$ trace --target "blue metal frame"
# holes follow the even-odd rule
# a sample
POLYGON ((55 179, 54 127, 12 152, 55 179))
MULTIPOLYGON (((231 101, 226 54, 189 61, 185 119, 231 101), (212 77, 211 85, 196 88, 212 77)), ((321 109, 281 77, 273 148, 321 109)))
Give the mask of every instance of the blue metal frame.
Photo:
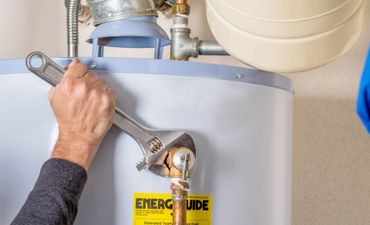
POLYGON ((104 57, 104 46, 122 48, 155 48, 154 59, 161 59, 163 54, 163 48, 171 43, 171 42, 165 31, 157 24, 156 20, 157 20, 156 16, 138 16, 104 23, 96 27, 88 40, 88 42, 92 44, 92 57, 104 57))
MULTIPOLYGON (((161 75, 168 75, 188 77, 200 77, 250 83, 278 88, 289 92, 293 92, 292 83, 289 79, 281 75, 247 68, 205 63, 190 62, 167 60, 144 59, 122 58, 80 58, 81 62, 90 66, 90 69, 103 73, 121 73, 138 74, 161 75)), ((0 75, 25 73, 29 73, 28 69, 26 68, 24 59, 15 59, 11 60, 0 60, 0 75)), ((70 58, 54 58, 57 62, 63 66, 67 66, 71 60, 70 58)))

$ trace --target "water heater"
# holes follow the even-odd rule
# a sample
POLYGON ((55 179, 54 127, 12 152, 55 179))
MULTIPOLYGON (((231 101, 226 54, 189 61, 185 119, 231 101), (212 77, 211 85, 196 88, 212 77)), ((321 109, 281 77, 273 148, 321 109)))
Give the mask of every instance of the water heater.
MULTIPOLYGON (((186 61, 191 57, 202 55, 226 55, 239 53, 229 46, 230 39, 224 43, 221 35, 217 35, 218 40, 225 46, 226 50, 218 43, 190 37, 188 23, 190 11, 186 0, 88 0, 88 6, 80 5, 80 0, 68 0, 67 4, 68 56, 52 59, 63 68, 70 63, 73 57, 78 57, 78 26, 79 16, 93 16, 96 28, 87 41, 92 44, 92 56, 79 58, 89 69, 97 72, 117 93, 117 106, 145 126, 163 130, 183 130, 190 134, 196 146, 196 162, 190 178, 186 179, 186 170, 178 177, 156 175, 147 171, 138 171, 136 163, 142 160, 141 146, 129 135, 115 126, 108 132, 89 171, 89 177, 80 201, 75 225, 170 225, 174 224, 201 225, 291 225, 292 145, 292 121, 293 89, 290 79, 275 73, 248 68, 186 61), (154 48, 153 59, 139 59, 119 57, 107 58, 104 53, 105 47, 130 48, 154 48), (181 191, 186 194, 180 199, 184 204, 179 211, 187 216, 174 223, 174 202, 180 200, 171 193, 172 184, 186 181, 188 186, 181 191), (173 9, 173 25, 170 39, 167 34, 156 22, 157 11, 166 9, 170 4, 173 9), (166 45, 171 45, 171 59, 161 59, 166 45)), ((37 77, 26 68, 25 59, 0 60, 0 203, 0 224, 9 224, 21 207, 37 179, 42 163, 49 158, 57 137, 58 127, 46 96, 51 86, 37 77)), ((221 29, 225 34, 232 25, 222 28, 220 22, 213 18, 211 12, 218 2, 208 2, 209 20, 215 34, 221 29)), ((162 149, 160 137, 155 137, 159 147, 152 152, 154 156, 162 149)), ((236 44, 240 41, 237 29, 234 34, 236 44)), ((241 59, 252 51, 258 52, 252 47, 241 59)), ((234 0, 235 4, 244 4, 234 0)))
MULTIPOLYGON (((139 120, 152 127, 170 130, 179 129, 188 131, 193 136, 197 149, 197 164, 191 181, 190 192, 195 199, 205 199, 209 202, 206 210, 188 210, 188 220, 189 224, 210 225, 290 225, 291 213, 292 102, 293 98, 291 82, 285 77, 275 74, 243 68, 211 64, 144 59, 106 58, 81 58, 82 62, 94 68, 108 84, 112 86, 117 93, 118 105, 139 120)), ((0 60, 0 67, 0 139, 0 199, 4 204, 0 205, 0 224, 9 224, 24 202, 38 175, 42 163, 49 158, 57 136, 57 125, 48 102, 49 85, 29 72, 24 64, 24 60, 0 60)), ((147 172, 136 171, 136 163, 142 156, 140 148, 131 137, 117 129, 112 128, 102 144, 89 172, 89 178, 80 202, 76 225, 118 225, 171 224, 169 209, 137 209, 136 199, 171 199, 169 192, 170 179, 156 176, 147 172)), ((71 59, 58 59, 57 62, 65 67, 71 59)))

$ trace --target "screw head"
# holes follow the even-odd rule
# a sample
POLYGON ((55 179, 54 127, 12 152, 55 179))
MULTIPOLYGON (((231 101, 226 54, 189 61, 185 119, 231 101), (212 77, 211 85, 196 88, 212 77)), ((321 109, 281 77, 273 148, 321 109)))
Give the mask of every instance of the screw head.
POLYGON ((98 65, 94 62, 90 64, 91 69, 95 69, 97 66, 98 65))

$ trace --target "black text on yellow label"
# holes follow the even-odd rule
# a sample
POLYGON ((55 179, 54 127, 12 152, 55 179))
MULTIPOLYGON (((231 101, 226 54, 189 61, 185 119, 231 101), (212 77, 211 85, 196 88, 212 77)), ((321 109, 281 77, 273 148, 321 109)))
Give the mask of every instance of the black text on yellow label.
MULTIPOLYGON (((133 225, 172 225, 172 198, 171 194, 143 193, 134 193, 133 225)), ((210 195, 206 195, 190 194, 187 201, 187 225, 211 225, 212 213, 212 199, 210 195)))

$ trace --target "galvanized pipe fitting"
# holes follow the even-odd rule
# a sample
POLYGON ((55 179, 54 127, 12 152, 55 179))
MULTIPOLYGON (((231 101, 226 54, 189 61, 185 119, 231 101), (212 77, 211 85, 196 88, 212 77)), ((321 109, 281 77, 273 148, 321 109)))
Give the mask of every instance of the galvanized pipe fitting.
POLYGON ((156 16, 157 14, 153 2, 150 0, 104 0, 106 1, 98 0, 87 0, 92 16, 94 20, 94 24, 97 25, 107 22, 137 16, 156 16))
POLYGON ((190 57, 196 58, 200 55, 229 55, 224 49, 224 48, 214 41, 201 41, 197 38, 191 38, 190 36, 191 30, 188 28, 179 26, 171 29, 171 41, 172 39, 171 48, 171 60, 177 60, 188 61, 190 57))
POLYGON ((191 57, 197 58, 198 56, 199 49, 198 48, 198 38, 191 38, 190 36, 190 32, 191 32, 189 28, 172 28, 171 31, 171 37, 172 41, 171 46, 171 59, 175 60, 179 60, 186 61, 191 57))
POLYGON ((199 48, 198 46, 199 51, 199 55, 229 55, 222 46, 220 46, 217 42, 213 41, 199 41, 199 48))
POLYGON ((196 58, 200 55, 228 55, 224 48, 216 42, 212 41, 201 41, 197 38, 191 38, 190 35, 191 31, 188 27, 188 15, 190 11, 190 7, 185 0, 177 0, 175 5, 173 7, 174 16, 173 17, 173 27, 171 30, 171 48, 170 52, 171 54, 170 58, 173 60, 177 60, 188 61, 190 57, 196 58))

